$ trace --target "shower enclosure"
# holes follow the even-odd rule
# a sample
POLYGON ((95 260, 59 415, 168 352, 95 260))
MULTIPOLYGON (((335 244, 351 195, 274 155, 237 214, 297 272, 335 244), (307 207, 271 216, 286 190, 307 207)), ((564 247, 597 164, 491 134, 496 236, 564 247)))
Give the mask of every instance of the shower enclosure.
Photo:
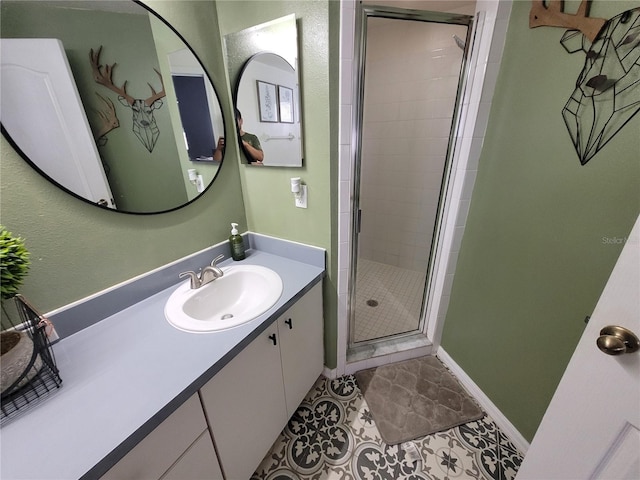
POLYGON ((356 22, 356 39, 360 38, 358 78, 359 94, 357 149, 355 172, 349 343, 350 348, 422 332, 432 256, 442 209, 443 187, 448 174, 460 94, 472 16, 410 10, 387 7, 359 5, 356 22))

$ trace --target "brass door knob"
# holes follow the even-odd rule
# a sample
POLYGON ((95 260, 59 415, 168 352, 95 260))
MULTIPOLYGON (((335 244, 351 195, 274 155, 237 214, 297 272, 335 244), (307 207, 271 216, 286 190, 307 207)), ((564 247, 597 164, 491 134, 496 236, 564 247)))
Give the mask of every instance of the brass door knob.
POLYGON ((632 353, 636 351, 640 348, 640 341, 634 333, 624 327, 616 326, 606 326, 601 331, 596 343, 599 349, 603 352, 609 355, 620 355, 626 353, 632 353))

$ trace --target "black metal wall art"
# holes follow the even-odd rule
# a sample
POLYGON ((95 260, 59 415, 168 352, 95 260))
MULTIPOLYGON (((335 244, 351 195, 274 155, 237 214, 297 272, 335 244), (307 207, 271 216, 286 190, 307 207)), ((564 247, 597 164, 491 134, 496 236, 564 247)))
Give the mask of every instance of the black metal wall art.
POLYGON ((640 7, 624 12, 608 20, 593 43, 577 30, 569 30, 562 37, 561 44, 570 53, 585 52, 585 62, 574 89, 562 112, 564 120, 581 163, 585 164, 613 138, 640 110, 640 7))

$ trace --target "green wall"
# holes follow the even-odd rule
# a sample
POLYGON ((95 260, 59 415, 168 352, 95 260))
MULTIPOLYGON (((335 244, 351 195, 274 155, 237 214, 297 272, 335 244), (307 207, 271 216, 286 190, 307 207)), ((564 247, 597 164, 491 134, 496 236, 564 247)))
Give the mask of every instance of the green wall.
MULTIPOLYGON (((513 6, 505 48, 458 263, 441 345, 490 398, 528 440, 532 438, 584 328, 584 317, 591 314, 623 245, 615 241, 627 236, 639 211, 640 145, 640 115, 636 117, 584 167, 579 164, 560 112, 572 91, 584 59, 584 54, 569 55, 558 42, 565 30, 551 27, 528 29, 530 2, 516 1, 513 6)), ((590 16, 608 18, 638 5, 638 1, 595 1, 590 16)))
MULTIPOLYGON (((31 253, 32 268, 21 292, 44 312, 64 305, 226 239, 231 221, 246 225, 236 152, 229 150, 216 182, 198 201, 174 212, 149 216, 128 215, 99 209, 78 200, 50 184, 22 160, 3 137, 1 141, 0 180, 0 220, 12 233, 23 236, 31 253)), ((232 118, 230 95, 227 87, 222 48, 219 41, 217 14, 214 3, 197 1, 165 2, 161 0, 148 3, 180 31, 198 54, 209 72, 220 95, 225 118, 232 118)))
MULTIPOLYGON (((330 53, 337 57, 338 47, 339 3, 323 1, 286 1, 272 2, 256 1, 242 2, 218 1, 217 5, 222 35, 233 33, 293 13, 297 18, 301 89, 301 101, 303 114, 304 164, 302 168, 267 167, 240 165, 248 227, 252 231, 313 245, 327 249, 328 276, 325 280, 324 292, 325 338, 325 363, 331 368, 336 367, 337 307, 336 267, 337 244, 331 242, 332 226, 337 208, 333 203, 331 191, 331 172, 331 159, 337 160, 337 132, 333 132, 331 125, 337 126, 337 111, 329 109, 332 104, 337 105, 337 69, 331 77, 329 66, 330 53), (308 209, 295 208, 294 198, 290 191, 290 178, 299 176, 308 187, 308 209)), ((234 66, 230 76, 231 82, 235 83, 238 68, 234 66)))

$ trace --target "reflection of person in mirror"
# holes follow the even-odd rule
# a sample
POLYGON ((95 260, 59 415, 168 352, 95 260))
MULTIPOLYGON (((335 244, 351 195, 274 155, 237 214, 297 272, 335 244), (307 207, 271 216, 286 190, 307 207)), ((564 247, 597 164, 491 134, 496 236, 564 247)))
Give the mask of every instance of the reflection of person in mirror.
POLYGON ((240 111, 236 108, 235 113, 238 130, 241 141, 248 160, 250 164, 261 165, 263 164, 264 157, 264 153, 260 144, 260 142, 257 136, 246 132, 243 129, 243 120, 240 111))
POLYGON ((223 137, 219 137, 216 148, 213 153, 213 160, 217 162, 221 161, 224 153, 225 147, 225 138, 223 137))

